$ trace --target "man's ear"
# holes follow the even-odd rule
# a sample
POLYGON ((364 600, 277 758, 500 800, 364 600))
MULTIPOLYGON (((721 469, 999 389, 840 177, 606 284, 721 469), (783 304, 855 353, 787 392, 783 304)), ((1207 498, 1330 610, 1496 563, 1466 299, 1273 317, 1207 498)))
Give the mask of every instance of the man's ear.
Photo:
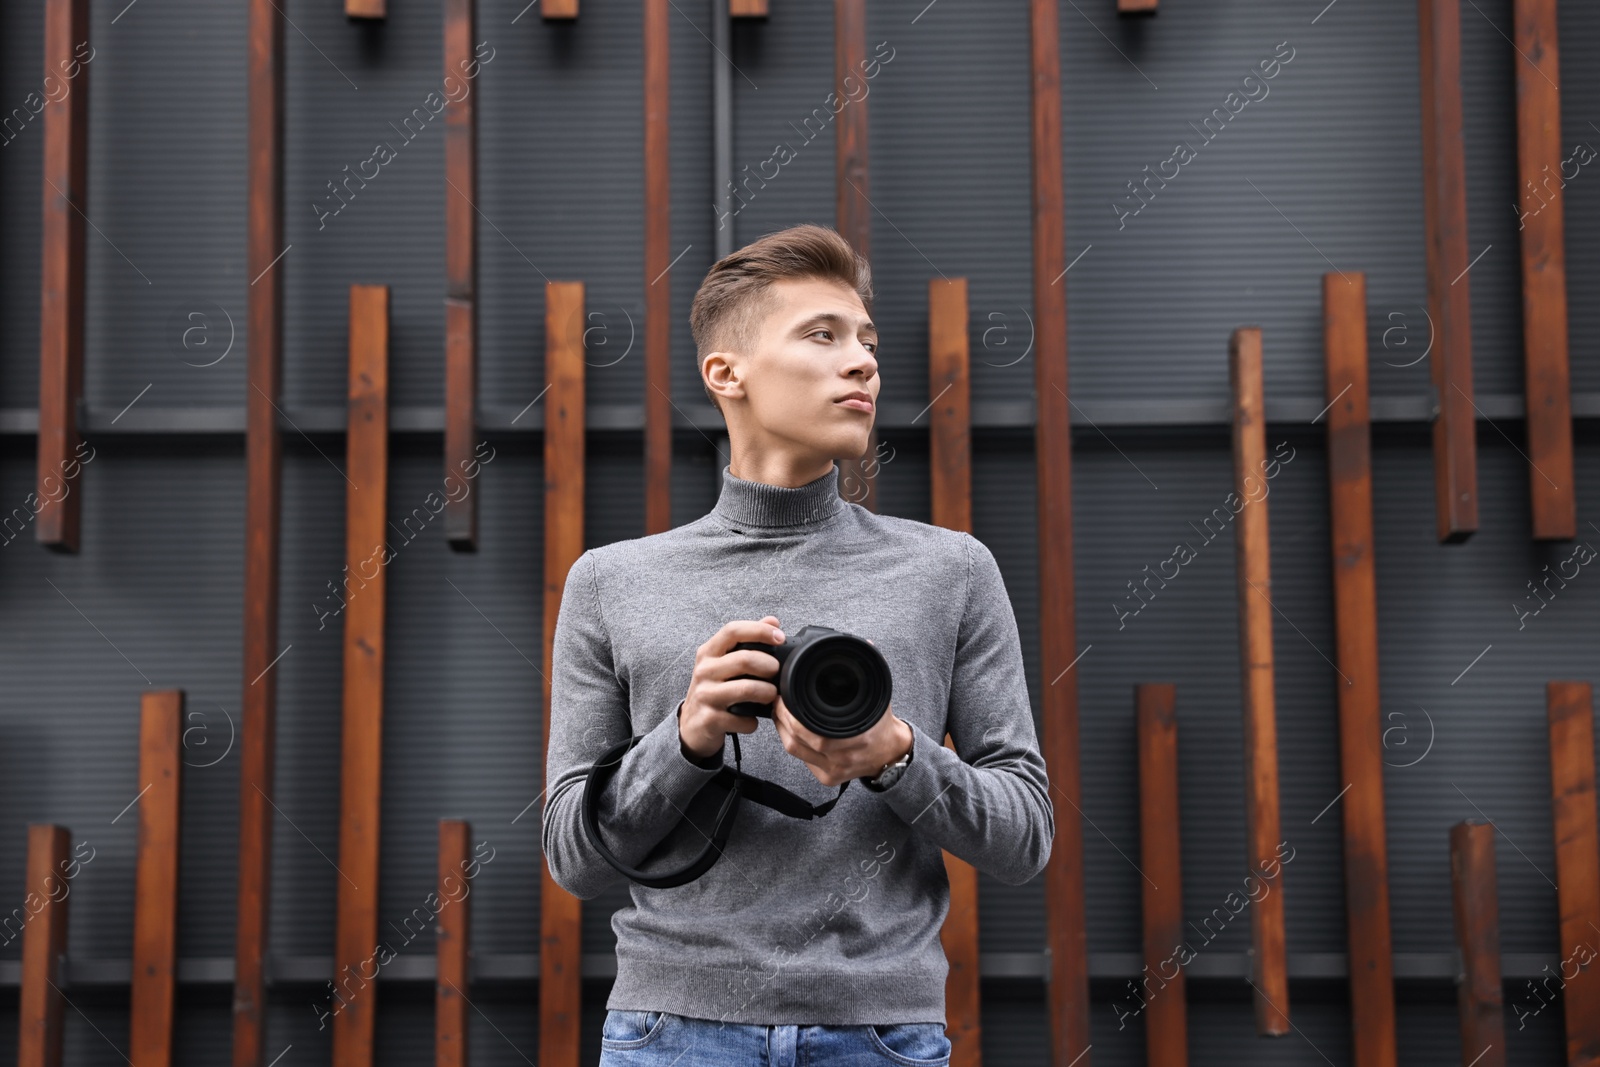
POLYGON ((702 379, 708 389, 723 399, 743 398, 744 392, 735 364, 738 358, 736 353, 715 351, 708 354, 702 361, 702 379))

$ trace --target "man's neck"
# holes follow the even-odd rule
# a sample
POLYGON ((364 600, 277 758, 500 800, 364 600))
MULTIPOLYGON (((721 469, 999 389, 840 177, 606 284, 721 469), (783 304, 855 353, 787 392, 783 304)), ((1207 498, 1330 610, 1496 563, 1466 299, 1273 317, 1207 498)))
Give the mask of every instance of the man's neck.
POLYGON ((764 452, 758 454, 734 455, 730 457, 729 470, 736 478, 787 488, 796 488, 813 482, 830 472, 835 466, 832 458, 802 458, 790 454, 764 452))

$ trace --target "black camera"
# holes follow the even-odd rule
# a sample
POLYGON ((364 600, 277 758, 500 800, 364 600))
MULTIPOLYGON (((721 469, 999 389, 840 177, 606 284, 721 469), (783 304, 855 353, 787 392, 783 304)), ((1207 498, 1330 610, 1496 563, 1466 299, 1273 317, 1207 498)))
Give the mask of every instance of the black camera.
MULTIPOLYGON (((734 649, 752 649, 772 654, 781 664, 775 683, 786 706, 798 721, 820 736, 839 738, 856 736, 869 730, 887 710, 891 696, 891 672, 883 655, 871 642, 857 636, 816 625, 805 625, 781 643, 741 642, 734 649)), ((748 701, 728 706, 732 714, 771 718, 775 705, 748 701)), ((750 674, 740 678, 758 678, 750 674)))

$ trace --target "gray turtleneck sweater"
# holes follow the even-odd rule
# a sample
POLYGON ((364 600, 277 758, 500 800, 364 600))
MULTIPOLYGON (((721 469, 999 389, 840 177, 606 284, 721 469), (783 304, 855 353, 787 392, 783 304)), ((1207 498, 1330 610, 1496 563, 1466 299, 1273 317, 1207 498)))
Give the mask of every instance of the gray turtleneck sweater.
MULTIPOLYGON (((559 886, 586 900, 622 878, 590 845, 579 822, 585 773, 605 748, 641 734, 601 797, 599 820, 604 839, 624 863, 654 871, 680 866, 705 845, 720 790, 701 791, 718 770, 691 762, 680 747, 676 713, 690 682, 696 649, 728 621, 775 615, 787 634, 817 623, 873 640, 893 671, 892 711, 913 728, 913 759, 898 781, 877 794, 854 782, 829 814, 806 822, 745 801, 725 851, 705 876, 675 889, 631 888, 632 904, 614 913, 618 973, 607 1006, 753 1024, 886 1024, 944 1020, 945 959, 939 936, 949 899, 942 848, 1009 885, 1027 882, 1047 864, 1054 828, 1046 770, 1036 742, 1017 627, 999 569, 990 551, 969 534, 869 511, 838 496, 838 467, 795 489, 739 479, 723 468, 720 497, 710 514, 674 530, 584 551, 567 575, 554 636, 543 846, 551 875, 559 886)), ((819 804, 833 796, 765 723, 741 739, 742 769, 819 804)))

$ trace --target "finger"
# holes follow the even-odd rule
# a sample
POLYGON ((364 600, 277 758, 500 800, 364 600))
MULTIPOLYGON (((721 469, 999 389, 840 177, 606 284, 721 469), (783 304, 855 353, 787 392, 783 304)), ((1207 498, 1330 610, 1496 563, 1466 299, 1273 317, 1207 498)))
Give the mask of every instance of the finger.
POLYGON ((808 728, 785 707, 792 729, 798 740, 814 751, 824 755, 836 755, 845 754, 866 744, 865 735, 846 738, 833 738, 820 735, 808 728))
POLYGON ((726 711, 730 706, 742 702, 751 702, 761 704, 772 704, 777 697, 779 691, 773 682, 760 679, 734 679, 705 684, 701 697, 707 706, 718 714, 728 714, 738 718, 748 718, 726 711))
POLYGON ((832 770, 833 762, 828 757, 809 748, 795 739, 792 733, 786 736, 780 732, 780 737, 783 741, 786 752, 813 768, 832 770))
POLYGON ((808 763, 820 766, 826 765, 829 761, 829 755, 808 742, 805 735, 810 734, 789 711, 780 696, 776 699, 773 720, 787 751, 808 763))
POLYGON ((723 681, 737 678, 742 675, 753 674, 763 678, 774 678, 780 668, 777 658, 769 653, 754 649, 745 649, 728 652, 724 655, 704 658, 700 667, 703 678, 712 681, 723 681))
MULTIPOLYGON (((836 738, 820 735, 809 729, 782 704, 780 695, 778 703, 796 744, 802 745, 822 759, 831 761, 836 765, 853 764, 861 753, 873 745, 872 731, 850 737, 836 738)), ((774 722, 779 721, 779 711, 774 711, 774 722)))
POLYGON ((742 642, 757 642, 769 644, 780 643, 783 638, 779 636, 778 621, 775 616, 768 615, 762 620, 733 620, 726 623, 701 646, 700 653, 705 656, 721 656, 733 651, 734 646, 742 642))
POLYGON ((740 715, 728 712, 713 710, 708 713, 707 722, 715 732, 749 734, 754 733, 759 727, 760 720, 756 717, 740 715))

